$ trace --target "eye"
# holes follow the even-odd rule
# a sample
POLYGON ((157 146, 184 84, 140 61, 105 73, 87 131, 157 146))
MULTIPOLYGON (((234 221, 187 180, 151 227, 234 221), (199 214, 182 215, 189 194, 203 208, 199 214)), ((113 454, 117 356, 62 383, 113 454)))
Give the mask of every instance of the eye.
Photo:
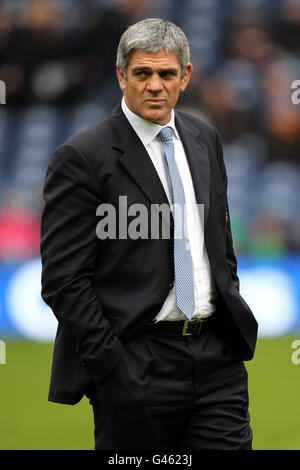
POLYGON ((135 73, 135 77, 136 75, 137 77, 142 79, 147 77, 149 76, 149 72, 145 71, 139 71, 135 73))
POLYGON ((160 73, 162 74, 160 74, 162 78, 166 79, 170 79, 175 76, 177 75, 176 71, 171 70, 167 70, 162 72, 160 73))

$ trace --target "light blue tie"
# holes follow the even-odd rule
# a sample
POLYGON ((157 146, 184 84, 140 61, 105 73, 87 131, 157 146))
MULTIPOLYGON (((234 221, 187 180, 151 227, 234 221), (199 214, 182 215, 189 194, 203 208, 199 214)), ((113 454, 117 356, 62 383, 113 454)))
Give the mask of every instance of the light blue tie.
POLYGON ((176 303, 178 307, 187 318, 191 320, 194 310, 194 288, 192 262, 188 240, 185 236, 184 226, 185 204, 185 199, 184 190, 181 179, 175 159, 174 152, 174 144, 172 138, 172 129, 168 126, 161 129, 157 137, 163 143, 164 151, 169 170, 172 190, 172 197, 174 208, 174 256, 175 278, 176 303))

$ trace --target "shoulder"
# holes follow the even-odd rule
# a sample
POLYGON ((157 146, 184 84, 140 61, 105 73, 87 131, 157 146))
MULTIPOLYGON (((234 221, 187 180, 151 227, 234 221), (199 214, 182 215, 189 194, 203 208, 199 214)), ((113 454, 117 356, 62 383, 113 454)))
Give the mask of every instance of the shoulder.
POLYGON ((197 140, 201 142, 207 148, 212 161, 217 161, 220 168, 222 174, 225 179, 226 176, 226 171, 224 163, 223 150, 222 140, 221 136, 219 132, 213 125, 197 115, 186 112, 182 110, 176 110, 176 114, 181 125, 187 132, 191 132, 197 140))
POLYGON ((60 144, 56 150, 49 163, 50 167, 54 169, 62 168, 63 166, 67 166, 69 162, 88 167, 92 170, 98 164, 109 158, 112 147, 112 143, 113 139, 112 134, 112 129, 110 121, 111 114, 104 118, 104 119, 72 136, 60 144))
POLYGON ((212 155, 216 155, 218 159, 222 159, 222 139, 217 129, 210 123, 197 114, 188 112, 181 110, 176 110, 176 114, 175 114, 178 124, 180 124, 181 129, 187 132, 192 134, 196 139, 206 146, 212 155))
POLYGON ((106 118, 94 125, 89 127, 74 135, 67 139, 60 147, 64 147, 66 146, 73 147, 83 154, 87 156, 94 153, 95 149, 106 148, 111 144, 112 137, 111 127, 107 116, 106 118))
POLYGON ((191 129, 198 133, 200 138, 203 137, 206 139, 212 139, 214 142, 218 136, 219 138, 219 133, 215 127, 196 112, 187 112, 181 109, 176 109, 176 115, 180 120, 182 122, 191 129))

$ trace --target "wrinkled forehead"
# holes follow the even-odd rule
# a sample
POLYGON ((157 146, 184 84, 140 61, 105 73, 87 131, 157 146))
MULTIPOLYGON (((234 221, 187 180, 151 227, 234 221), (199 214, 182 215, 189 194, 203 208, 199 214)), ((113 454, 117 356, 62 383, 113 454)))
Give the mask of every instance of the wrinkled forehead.
POLYGON ((171 69, 181 70, 181 65, 177 55, 175 52, 163 49, 156 52, 150 52, 142 50, 137 50, 133 51, 130 57, 128 64, 128 68, 132 69, 138 67, 143 67, 151 69, 166 69, 173 68, 171 69))

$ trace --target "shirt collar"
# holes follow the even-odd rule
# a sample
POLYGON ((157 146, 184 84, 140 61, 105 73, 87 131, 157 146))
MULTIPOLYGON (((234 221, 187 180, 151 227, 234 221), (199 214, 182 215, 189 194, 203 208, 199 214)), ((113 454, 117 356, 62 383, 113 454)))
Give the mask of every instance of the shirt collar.
MULTIPOLYGON (((131 111, 126 104, 124 96, 123 96, 121 104, 123 111, 129 122, 133 128, 144 145, 145 146, 149 145, 154 139, 162 128, 159 124, 153 123, 149 121, 142 118, 131 111)), ((179 136, 175 126, 175 113, 173 108, 171 111, 171 116, 170 121, 165 125, 172 128, 173 133, 173 137, 179 139, 179 136)))

